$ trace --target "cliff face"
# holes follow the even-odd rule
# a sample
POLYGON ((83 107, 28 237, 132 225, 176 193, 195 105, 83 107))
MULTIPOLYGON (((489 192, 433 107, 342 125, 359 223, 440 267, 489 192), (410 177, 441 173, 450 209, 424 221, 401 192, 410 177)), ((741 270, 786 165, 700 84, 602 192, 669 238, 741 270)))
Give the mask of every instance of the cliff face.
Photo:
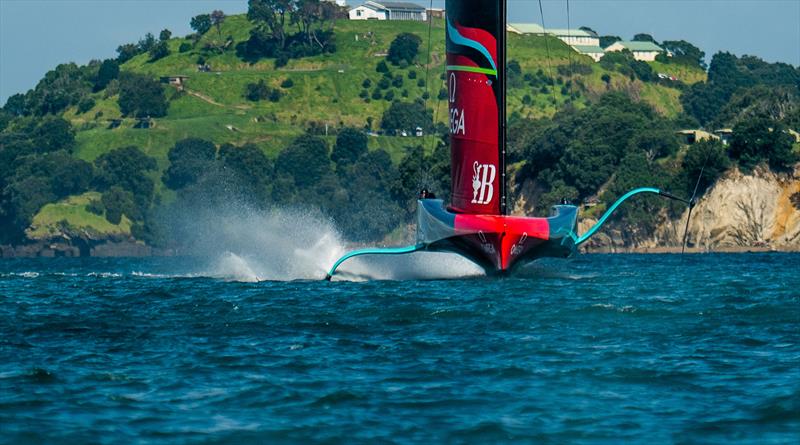
MULTIPOLYGON (((693 211, 688 233, 688 245, 691 249, 699 251, 732 250, 747 248, 769 248, 781 250, 800 250, 800 163, 793 172, 777 174, 766 169, 758 169, 751 174, 746 175, 735 169, 728 171, 701 198, 693 211)), ((663 214, 660 223, 653 232, 644 228, 622 229, 613 223, 613 219, 584 245, 586 251, 605 252, 680 249, 688 208, 679 217, 672 219, 663 214)), ((522 214, 529 214, 530 203, 537 198, 533 185, 525 184, 520 190, 515 211, 522 214)), ((592 227, 597 220, 583 217, 578 223, 578 233, 584 233, 592 227)))
MULTIPOLYGON (((737 170, 731 170, 704 195, 695 208, 689 228, 689 244, 703 250, 711 250, 734 247, 766 247, 795 250, 800 248, 800 203, 796 194, 800 193, 800 165, 790 174, 778 174, 762 169, 756 170, 752 175, 744 175, 737 170)), ((656 233, 680 245, 680 241, 675 236, 680 237, 686 216, 685 211, 680 220, 667 221, 659 227, 656 233)))

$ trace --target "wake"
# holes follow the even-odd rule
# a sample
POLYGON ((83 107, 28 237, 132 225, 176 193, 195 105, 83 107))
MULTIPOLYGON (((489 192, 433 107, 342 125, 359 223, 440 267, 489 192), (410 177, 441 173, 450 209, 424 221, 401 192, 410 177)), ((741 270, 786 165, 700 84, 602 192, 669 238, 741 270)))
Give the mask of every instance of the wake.
MULTIPOLYGON (((246 282, 308 280, 322 280, 333 263, 348 251, 360 247, 347 244, 331 220, 315 212, 296 209, 275 209, 263 211, 248 209, 229 209, 225 210, 194 212, 180 221, 181 244, 188 246, 188 253, 201 261, 192 275, 246 282)), ((478 266, 456 255, 426 252, 388 258, 372 256, 355 258, 343 264, 337 272, 337 279, 354 281, 377 280, 412 280, 460 278, 484 274, 478 266)))

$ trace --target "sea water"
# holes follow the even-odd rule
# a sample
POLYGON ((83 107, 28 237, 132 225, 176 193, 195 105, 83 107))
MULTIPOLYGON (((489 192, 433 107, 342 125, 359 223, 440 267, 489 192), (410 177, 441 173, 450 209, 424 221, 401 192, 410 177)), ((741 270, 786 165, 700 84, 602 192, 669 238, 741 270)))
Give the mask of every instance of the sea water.
POLYGON ((439 255, 357 261, 343 268, 339 281, 323 282, 325 258, 314 255, 289 267, 262 266, 254 256, 224 253, 211 258, 3 260, 0 264, 0 443, 651 443, 800 443, 800 254, 582 255, 574 260, 544 261, 507 278, 488 278, 459 258, 439 255))

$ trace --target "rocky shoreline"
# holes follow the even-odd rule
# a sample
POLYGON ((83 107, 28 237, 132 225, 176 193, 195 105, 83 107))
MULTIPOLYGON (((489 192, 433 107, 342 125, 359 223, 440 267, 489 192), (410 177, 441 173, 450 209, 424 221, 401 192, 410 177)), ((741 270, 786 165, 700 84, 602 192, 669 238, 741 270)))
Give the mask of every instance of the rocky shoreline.
POLYGON ((74 245, 62 242, 50 243, 40 242, 15 246, 0 245, 0 258, 48 258, 71 257, 142 257, 173 256, 177 253, 172 249, 161 249, 148 246, 142 242, 124 241, 117 242, 108 241, 89 245, 74 245))

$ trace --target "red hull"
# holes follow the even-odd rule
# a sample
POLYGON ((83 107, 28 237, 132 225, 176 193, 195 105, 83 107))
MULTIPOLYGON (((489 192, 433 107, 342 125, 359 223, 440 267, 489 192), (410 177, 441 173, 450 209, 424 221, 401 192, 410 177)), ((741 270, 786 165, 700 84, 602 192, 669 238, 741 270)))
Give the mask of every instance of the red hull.
POLYGON ((420 200, 418 208, 418 243, 425 245, 427 250, 453 252, 464 256, 481 265, 488 273, 509 271, 518 265, 542 257, 568 257, 575 252, 575 229, 577 210, 574 206, 556 206, 554 216, 547 218, 535 218, 499 215, 456 214, 444 208, 441 200, 420 200))

